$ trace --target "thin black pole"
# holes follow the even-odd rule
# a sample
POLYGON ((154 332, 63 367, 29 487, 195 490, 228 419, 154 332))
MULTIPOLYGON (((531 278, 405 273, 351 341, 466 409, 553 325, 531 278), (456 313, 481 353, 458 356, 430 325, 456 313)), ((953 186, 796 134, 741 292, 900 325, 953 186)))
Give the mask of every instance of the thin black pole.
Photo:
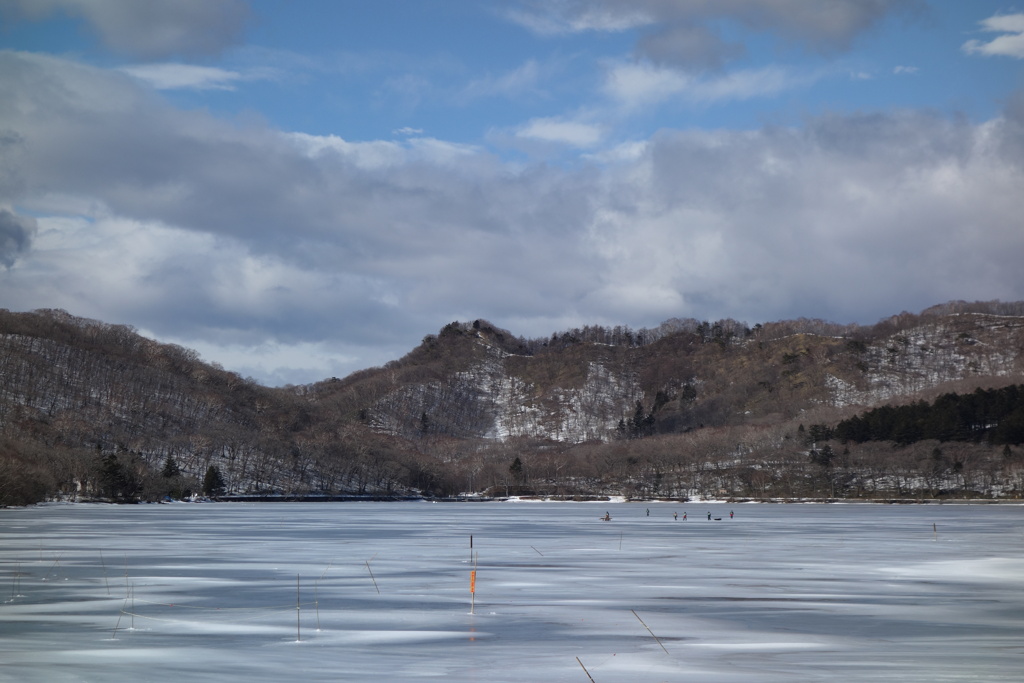
POLYGON ((659 645, 666 653, 666 654, 670 654, 661 641, 638 615, 635 610, 631 610, 634 615, 640 622, 648 631, 659 645))
POLYGON ((592 683, 596 683, 593 678, 589 673, 589 672, 583 664, 577 655, 576 659, 592 683))

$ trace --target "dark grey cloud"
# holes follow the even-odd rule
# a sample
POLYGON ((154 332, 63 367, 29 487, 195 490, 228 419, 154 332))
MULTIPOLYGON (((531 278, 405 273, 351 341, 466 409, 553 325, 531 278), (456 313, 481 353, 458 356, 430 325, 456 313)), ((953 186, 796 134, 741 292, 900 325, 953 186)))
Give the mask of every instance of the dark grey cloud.
POLYGON ((0 208, 0 264, 10 268, 18 257, 29 249, 33 237, 37 228, 36 220, 29 216, 20 216, 8 210, 0 208))
MULTIPOLYGON (((24 182, 23 167, 25 159, 24 154, 24 140, 19 133, 11 129, 0 128, 0 202, 24 189, 24 182)), ((4 104, 0 102, 0 110, 4 109, 4 104)))
POLYGON ((707 27, 686 23, 670 24, 645 32, 640 38, 637 45, 637 52, 658 64, 681 64, 689 67, 719 69, 729 62, 745 54, 745 49, 743 45, 734 41, 727 41, 707 27))
POLYGON ((216 54, 238 41, 246 25, 249 14, 247 3, 242 0, 0 0, 0 19, 28 21, 44 19, 58 12, 82 19, 108 49, 137 58, 160 59, 175 56, 189 57, 216 54))

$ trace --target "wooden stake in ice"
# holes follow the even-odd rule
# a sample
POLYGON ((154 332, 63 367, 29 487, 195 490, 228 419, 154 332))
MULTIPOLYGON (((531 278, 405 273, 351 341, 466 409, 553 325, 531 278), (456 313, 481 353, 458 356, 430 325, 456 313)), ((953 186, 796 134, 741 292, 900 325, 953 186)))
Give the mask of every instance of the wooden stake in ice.
POLYGON ((648 631, 659 645, 666 653, 666 654, 670 654, 658 638, 637 614, 635 610, 631 610, 634 615, 640 622, 648 631))
POLYGON ((317 631, 319 632, 321 630, 320 623, 319 611, 318 598, 318 582, 314 582, 314 604, 316 616, 317 631))
POLYGON ((471 610, 471 614, 475 614, 475 592, 477 569, 478 556, 475 560, 470 575, 471 610))
POLYGON ((51 573, 53 573, 54 569, 60 567, 59 562, 61 555, 56 553, 55 558, 53 565, 51 565, 50 569, 44 577, 45 581, 51 573))
POLYGON ((119 628, 120 623, 121 619, 125 613, 125 609, 127 605, 130 596, 126 593, 124 602, 120 610, 118 618, 113 631, 112 639, 116 639, 116 635, 119 628))
POLYGON ((102 550, 100 550, 101 565, 103 566, 104 579, 108 596, 110 595, 110 589, 106 566, 105 567, 105 562, 102 550))
POLYGON ((576 659, 592 683, 596 683, 593 678, 589 673, 589 672, 583 664, 577 655, 576 659))
POLYGON ((375 578, 370 567, 369 561, 366 561, 366 565, 378 595, 380 594, 379 588, 375 580, 375 578))

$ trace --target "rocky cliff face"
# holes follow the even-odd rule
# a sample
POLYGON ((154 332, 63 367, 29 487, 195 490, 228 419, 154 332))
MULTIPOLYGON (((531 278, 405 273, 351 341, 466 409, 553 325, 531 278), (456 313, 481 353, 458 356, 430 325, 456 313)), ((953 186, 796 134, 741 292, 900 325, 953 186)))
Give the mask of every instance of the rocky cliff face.
POLYGON ((834 377, 830 381, 833 403, 838 406, 853 405, 866 406, 917 394, 951 383, 972 378, 1002 378, 1020 376, 1023 370, 1022 337, 1024 317, 967 313, 946 316, 920 324, 878 340, 867 347, 862 359, 865 368, 863 380, 856 386, 834 377))
POLYGON ((381 396, 367 407, 373 429, 402 437, 431 432, 459 437, 498 439, 529 437, 569 443, 613 439, 625 429, 640 429, 639 419, 653 432, 681 431, 702 425, 727 425, 762 420, 773 414, 790 416, 814 406, 865 407, 964 382, 1019 377, 1024 373, 1024 317, 976 313, 956 313, 939 316, 907 316, 873 328, 847 329, 843 336, 801 332, 778 334, 783 330, 762 329, 726 339, 708 339, 685 330, 646 346, 617 347, 581 342, 570 348, 527 355, 504 351, 486 336, 469 330, 455 362, 447 372, 428 381, 405 384, 381 396))

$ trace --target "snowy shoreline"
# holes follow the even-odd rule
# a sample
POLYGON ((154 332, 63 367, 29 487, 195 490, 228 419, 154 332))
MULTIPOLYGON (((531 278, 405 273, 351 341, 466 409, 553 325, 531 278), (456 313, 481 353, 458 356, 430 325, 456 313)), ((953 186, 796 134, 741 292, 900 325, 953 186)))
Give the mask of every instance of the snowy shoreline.
MULTIPOLYGON (((428 503, 432 504, 487 503, 555 503, 589 505, 597 504, 684 505, 856 505, 961 506, 1024 506, 1024 499, 930 499, 908 498, 846 499, 814 499, 810 498, 790 499, 692 499, 688 500, 668 499, 631 499, 615 495, 604 499, 577 500, 545 497, 515 496, 486 498, 482 497, 438 498, 415 497, 399 498, 365 497, 298 497, 276 496, 245 496, 212 499, 127 503, 114 503, 107 501, 80 500, 76 501, 48 501, 25 507, 39 507, 72 505, 95 506, 136 506, 202 504, 306 503, 330 503, 347 504, 370 503, 428 503)), ((23 509, 16 506, 2 509, 23 509)))

